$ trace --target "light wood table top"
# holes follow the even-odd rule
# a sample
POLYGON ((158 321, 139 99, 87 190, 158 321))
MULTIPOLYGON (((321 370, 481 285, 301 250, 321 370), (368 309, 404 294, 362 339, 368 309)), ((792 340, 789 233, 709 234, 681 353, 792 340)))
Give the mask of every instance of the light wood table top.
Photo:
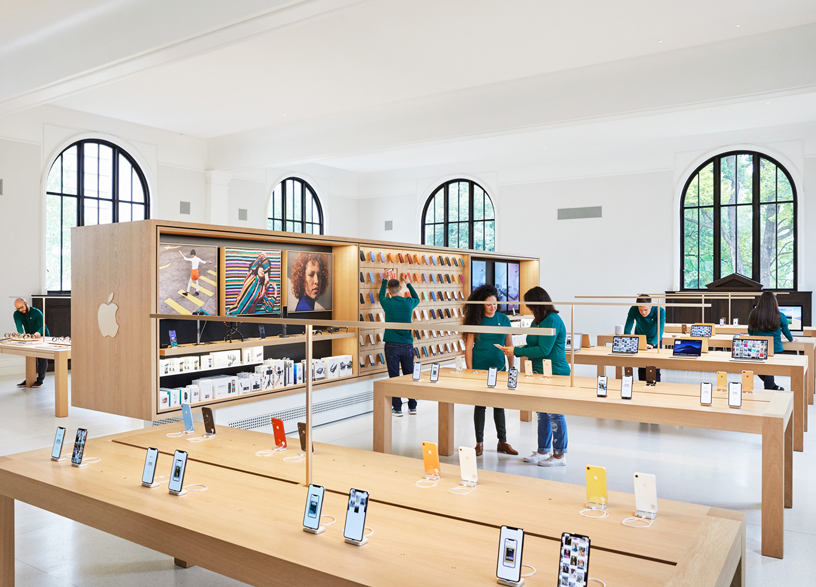
MULTIPOLYGON (((412 586, 425 581, 441 585, 494 585, 498 529, 475 523, 372 501, 366 523, 376 532, 364 548, 344 543, 341 531, 348 497, 331 492, 326 493, 323 511, 339 520, 319 537, 301 531, 307 488, 286 482, 192 460, 188 465, 186 484, 205 483, 209 491, 178 497, 170 495, 164 486, 150 490, 139 485, 145 451, 103 439, 88 440, 85 457, 102 457, 102 461, 80 469, 50 461, 47 449, 0 458, 0 493, 4 506, 14 498, 252 585, 367 585, 412 586)), ((741 537, 741 523, 724 517, 708 517, 700 528, 699 541, 712 547, 695 560, 676 566, 593 548, 591 556, 592 575, 612 585, 642 586, 688 584, 703 585, 728 585, 741 537)), ((557 569, 559 542, 530 535, 525 541, 524 562, 536 566, 544 578, 557 569)), ((13 545, 14 533, 6 518, 2 535, 5 557, 9 541, 13 545)), ((170 468, 171 458, 161 454, 158 464, 159 473, 170 468)), ((13 585, 13 570, 10 584, 6 573, 3 587, 13 585)))
POLYGON ((52 337, 45 337, 44 340, 33 342, 6 342, 0 343, 0 353, 24 356, 26 360, 26 386, 31 387, 37 378, 36 359, 49 359, 54 361, 54 383, 55 405, 55 417, 67 417, 69 412, 68 389, 68 361, 71 357, 71 345, 50 344, 52 337))
POLYGON ((0 353, 39 358, 54 359, 59 355, 63 355, 70 359, 71 357, 71 347, 49 343, 49 337, 46 337, 44 341, 30 342, 4 342, 0 343, 0 353))
MULTIPOLYGON (((423 462, 418 459, 316 443, 313 465, 313 482, 335 492, 346 493, 352 486, 370 490, 372 500, 476 522, 498 528, 504 524, 524 528, 527 532, 552 539, 559 539, 564 529, 592 536, 593 546, 676 563, 686 549, 691 547, 702 522, 710 514, 710 507, 660 499, 658 517, 648 533, 622 526, 620 521, 635 514, 633 494, 609 492, 609 517, 599 521, 578 516, 586 501, 586 488, 580 486, 480 469, 478 489, 466 496, 451 495, 447 489, 459 486, 459 466, 441 463, 442 478, 436 488, 420 489, 414 483, 423 477, 423 462)), ((191 459, 302 484, 305 478, 305 463, 287 463, 282 458, 299 454, 299 440, 291 439, 288 450, 269 458, 257 457, 255 453, 270 446, 274 439, 267 434, 219 426, 214 440, 198 443, 187 442, 182 438, 167 438, 166 432, 184 429, 178 423, 115 436, 114 441, 145 449, 152 447, 171 455, 175 449, 187 450, 191 459)))

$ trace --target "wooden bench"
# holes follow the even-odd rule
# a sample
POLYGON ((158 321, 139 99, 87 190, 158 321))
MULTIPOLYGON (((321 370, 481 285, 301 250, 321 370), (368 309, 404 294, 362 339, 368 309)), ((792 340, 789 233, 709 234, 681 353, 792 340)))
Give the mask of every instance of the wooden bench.
POLYGON ((21 343, 0 343, 0 353, 23 356, 26 358, 26 384, 29 388, 36 381, 36 358, 53 360, 55 365, 54 378, 55 410, 55 417, 61 418, 69 416, 68 381, 68 362, 71 357, 71 348, 49 344, 47 336, 45 342, 41 341, 36 343, 29 342, 21 343))
POLYGON ((626 421, 758 434, 762 435, 762 554, 782 558, 784 551, 784 507, 792 507, 792 425, 793 395, 788 392, 759 392, 744 395, 742 409, 728 408, 725 393, 715 392, 713 406, 700 406, 698 387, 690 385, 662 383, 651 389, 641 382, 635 382, 632 401, 619 398, 620 383, 611 385, 608 398, 597 398, 595 380, 588 378, 575 378, 577 387, 569 387, 569 377, 527 378, 520 376, 517 390, 506 389, 506 374, 500 373, 498 385, 494 388, 486 387, 486 372, 467 371, 458 374, 451 370, 444 370, 438 383, 430 383, 425 375, 423 381, 416 382, 409 376, 381 380, 374 382, 374 416, 373 449, 379 452, 391 453, 392 416, 390 410, 391 396, 438 402, 438 442, 440 454, 451 455, 454 449, 454 405, 458 404, 534 411, 626 421))

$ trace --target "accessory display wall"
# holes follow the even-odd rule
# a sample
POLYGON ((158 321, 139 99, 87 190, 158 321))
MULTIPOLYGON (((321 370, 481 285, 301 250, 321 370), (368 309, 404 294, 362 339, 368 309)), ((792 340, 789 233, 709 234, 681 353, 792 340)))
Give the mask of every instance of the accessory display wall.
MULTIPOLYGON (((315 250, 333 254, 333 290, 331 311, 315 312, 322 319, 355 321, 361 318, 381 323, 384 317, 378 298, 381 274, 389 269, 408 274, 422 301, 414 315, 415 328, 421 336, 414 341, 422 362, 446 362, 463 353, 455 326, 462 323, 462 311, 470 276, 470 255, 464 250, 242 228, 155 220, 72 228, 72 324, 73 344, 72 405, 149 421, 179 415, 179 407, 161 409, 159 391, 162 385, 159 360, 182 356, 199 357, 217 351, 264 346, 264 359, 302 358, 304 337, 277 338, 278 326, 267 326, 267 339, 259 340, 256 325, 248 340, 197 347, 188 345, 196 341, 180 340, 177 348, 160 348, 160 333, 168 329, 149 315, 159 313, 159 252, 168 239, 200 246, 230 246, 251 250, 315 250), (109 327, 99 329, 100 308, 107 304, 116 304, 115 317, 118 326, 113 337, 109 327), (433 309, 437 318, 429 318, 433 309)), ((383 327, 315 336, 315 358, 352 356, 352 374, 316 382, 317 387, 337 385, 365 378, 376 378, 385 373, 383 327)), ((198 406, 241 403, 304 391, 303 383, 202 402, 198 406)), ((521 291, 539 284, 539 260, 479 252, 479 256, 518 260, 521 265, 521 291)), ((175 372, 171 385, 181 388, 186 382, 175 372)), ((285 281, 281 288, 281 305, 287 305, 287 287, 285 281)), ((230 375, 255 368, 248 365, 237 365, 230 375)), ((189 370, 190 380, 200 377, 201 362, 196 370, 189 370)))

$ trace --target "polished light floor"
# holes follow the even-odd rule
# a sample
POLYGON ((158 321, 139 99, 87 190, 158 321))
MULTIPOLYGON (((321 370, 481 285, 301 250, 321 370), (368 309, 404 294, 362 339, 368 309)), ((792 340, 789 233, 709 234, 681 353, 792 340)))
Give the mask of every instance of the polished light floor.
MULTIPOLYGON (((569 445, 568 466, 551 470, 525 464, 519 458, 495 453, 495 432, 489 408, 486 429, 486 451, 481 460, 484 468, 584 485, 583 467, 588 464, 606 466, 610 489, 632 492, 632 476, 635 471, 656 474, 659 497, 745 511, 748 523, 747 568, 748 586, 812 584, 816 565, 816 442, 813 431, 805 435, 805 453, 794 453, 794 508, 785 512, 785 557, 784 561, 760 556, 760 473, 761 445, 759 436, 568 417, 569 445)), ((39 509, 18 502, 16 509, 16 580, 19 587, 188 586, 225 586, 239 583, 197 567, 177 569, 169 557, 39 509)), ((69 419, 53 418, 53 379, 50 374, 41 390, 19 390, 15 385, 21 377, 0 379, 0 455, 50 446, 56 425, 64 425, 71 435, 77 426, 87 427, 95 437, 142 427, 143 422, 72 407, 69 419)), ((418 415, 394 418, 394 453, 420 458, 420 441, 436 439, 436 405, 420 401, 418 415)), ((315 429, 315 441, 371 450, 370 414, 315 429)), ((507 412, 508 440, 523 456, 536 447, 535 423, 520 423, 517 412, 507 412)), ((472 407, 456 406, 456 444, 473 446, 472 407)), ((535 584, 548 585, 546 580, 536 579, 535 584)))

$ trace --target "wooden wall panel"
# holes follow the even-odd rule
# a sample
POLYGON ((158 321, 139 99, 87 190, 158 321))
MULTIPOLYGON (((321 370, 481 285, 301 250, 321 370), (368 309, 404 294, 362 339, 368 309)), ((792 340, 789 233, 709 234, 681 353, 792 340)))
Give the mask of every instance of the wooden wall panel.
MULTIPOLYGON (((333 285, 332 314, 334 320, 356 320, 358 317, 356 313, 359 283, 357 277, 359 247, 355 245, 338 246, 333 247, 333 285)), ((332 341, 332 355, 351 355, 353 364, 353 375, 359 375, 357 336, 353 338, 337 339, 332 341)))

